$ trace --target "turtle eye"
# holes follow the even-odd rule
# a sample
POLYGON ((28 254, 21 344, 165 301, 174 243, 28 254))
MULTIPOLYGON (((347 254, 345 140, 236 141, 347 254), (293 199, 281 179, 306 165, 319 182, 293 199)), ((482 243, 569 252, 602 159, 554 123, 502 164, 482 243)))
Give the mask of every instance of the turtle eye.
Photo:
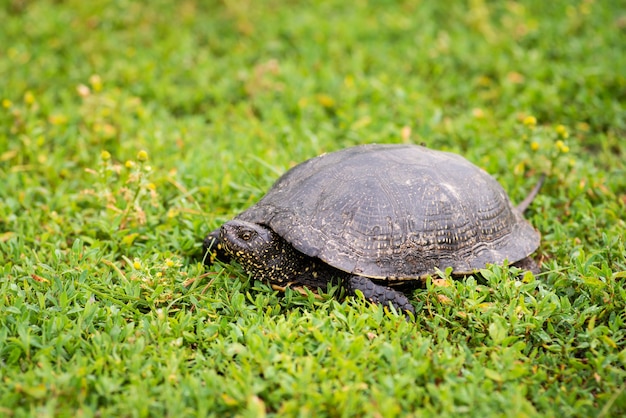
POLYGON ((245 241, 249 241, 252 237, 252 233, 249 231, 243 231, 241 235, 241 239, 245 241))

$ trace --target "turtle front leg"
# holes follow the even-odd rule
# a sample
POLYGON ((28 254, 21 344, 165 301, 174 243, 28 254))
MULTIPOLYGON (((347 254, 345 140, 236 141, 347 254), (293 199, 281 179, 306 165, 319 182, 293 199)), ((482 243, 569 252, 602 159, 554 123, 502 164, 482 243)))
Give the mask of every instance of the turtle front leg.
POLYGON ((344 280, 344 285, 349 294, 355 295, 355 290, 360 290, 366 299, 373 303, 380 304, 387 307, 390 302, 398 311, 409 312, 415 315, 415 309, 406 296, 402 293, 389 287, 376 284, 373 281, 366 277, 353 275, 344 280))
POLYGON ((223 262, 227 263, 230 261, 230 257, 224 250, 220 242, 220 228, 217 228, 208 234, 203 241, 203 263, 208 266, 213 264, 216 259, 223 262))

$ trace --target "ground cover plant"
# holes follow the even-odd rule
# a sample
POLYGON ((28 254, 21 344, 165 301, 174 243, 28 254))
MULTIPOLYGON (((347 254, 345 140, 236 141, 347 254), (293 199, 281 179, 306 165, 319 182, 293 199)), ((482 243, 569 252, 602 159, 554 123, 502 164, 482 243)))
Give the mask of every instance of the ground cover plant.
POLYGON ((626 223, 626 75, 626 9, 621 1, 334 1, 36 1, 8 0, 0 3, 0 416, 42 416, 617 416, 626 414, 626 223), (543 273, 514 280, 518 270, 504 266, 489 267, 479 276, 437 285, 432 280, 411 296, 418 311, 414 322, 353 297, 342 301, 336 288, 318 298, 289 291, 280 295, 258 278, 248 277, 235 265, 201 266, 201 237, 257 200, 283 171, 311 156, 357 144, 411 142, 460 153, 495 176, 518 203, 545 172, 546 185, 526 216, 544 236, 538 253, 543 273))

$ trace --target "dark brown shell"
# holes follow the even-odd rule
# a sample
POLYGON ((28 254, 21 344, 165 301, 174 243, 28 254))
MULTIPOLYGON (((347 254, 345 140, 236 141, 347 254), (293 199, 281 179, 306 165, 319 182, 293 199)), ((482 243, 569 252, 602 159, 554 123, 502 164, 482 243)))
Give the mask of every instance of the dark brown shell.
POLYGON ((499 264, 507 260, 510 264, 523 259, 537 250, 541 235, 522 217, 498 182, 484 171, 460 156, 413 145, 364 145, 319 156, 296 166, 283 175, 260 201, 236 218, 268 226, 303 253, 319 259, 340 270, 377 279, 401 280, 415 279, 452 266, 454 274, 467 274, 482 268, 489 263, 499 264))

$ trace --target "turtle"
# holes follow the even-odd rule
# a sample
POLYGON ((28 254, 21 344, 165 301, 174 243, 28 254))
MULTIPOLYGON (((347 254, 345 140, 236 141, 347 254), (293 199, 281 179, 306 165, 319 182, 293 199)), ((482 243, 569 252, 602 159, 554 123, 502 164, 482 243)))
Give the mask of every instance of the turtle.
POLYGON ((491 264, 516 263, 537 273, 537 265, 531 257, 540 244, 540 234, 522 215, 538 193, 543 178, 518 206, 514 206, 500 184, 485 171, 459 155, 411 144, 370 144, 351 147, 318 156, 295 166, 282 175, 258 202, 208 234, 203 242, 206 265, 213 259, 237 261, 246 272, 277 287, 303 286, 316 290, 338 282, 349 296, 360 291, 367 300, 386 306, 390 304, 399 312, 416 314, 404 288, 451 267, 453 277, 471 275, 491 264))

